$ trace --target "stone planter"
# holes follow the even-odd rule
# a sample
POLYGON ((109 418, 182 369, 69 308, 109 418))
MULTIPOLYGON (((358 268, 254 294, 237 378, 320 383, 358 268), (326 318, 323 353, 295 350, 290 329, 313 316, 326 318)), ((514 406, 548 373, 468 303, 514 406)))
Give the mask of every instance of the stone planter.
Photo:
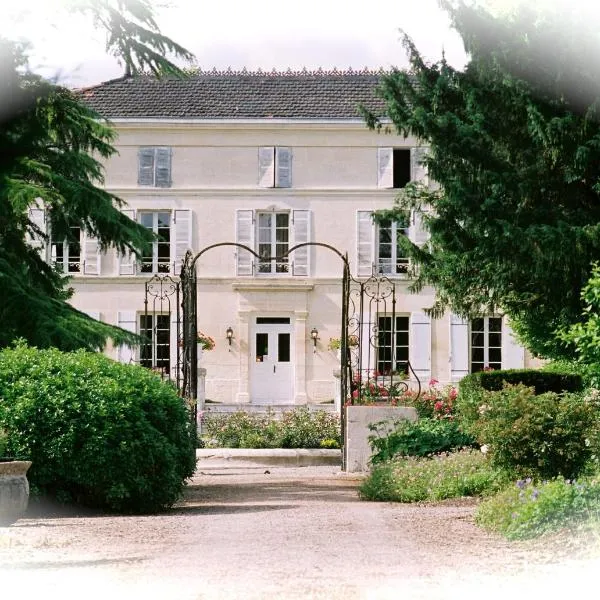
POLYGON ((344 471, 349 472, 366 472, 370 469, 369 462, 372 454, 368 439, 373 433, 369 428, 370 424, 385 422, 389 423, 389 430, 393 430, 395 422, 402 420, 417 421, 417 413, 414 407, 382 405, 351 405, 345 407, 344 471))
POLYGON ((25 512, 28 506, 29 494, 29 485, 26 474, 32 463, 28 461, 14 460, 16 461, 0 462, 0 526, 8 526, 20 518, 25 512))

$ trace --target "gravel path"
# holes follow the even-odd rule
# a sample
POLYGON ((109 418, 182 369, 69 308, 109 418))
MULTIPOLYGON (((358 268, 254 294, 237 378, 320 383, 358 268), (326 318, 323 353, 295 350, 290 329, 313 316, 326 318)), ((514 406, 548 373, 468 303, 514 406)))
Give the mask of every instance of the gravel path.
POLYGON ((600 545, 596 539, 574 547, 559 538, 550 545, 510 543, 485 533, 472 523, 474 500, 465 500, 425 505, 409 505, 359 502, 356 491, 357 481, 331 467, 278 468, 274 467, 214 467, 200 466, 182 502, 167 514, 146 517, 106 516, 89 513, 70 514, 45 507, 9 528, 0 529, 0 597, 4 598, 169 599, 369 599, 536 598, 563 598, 596 585, 594 578, 600 566, 600 545))

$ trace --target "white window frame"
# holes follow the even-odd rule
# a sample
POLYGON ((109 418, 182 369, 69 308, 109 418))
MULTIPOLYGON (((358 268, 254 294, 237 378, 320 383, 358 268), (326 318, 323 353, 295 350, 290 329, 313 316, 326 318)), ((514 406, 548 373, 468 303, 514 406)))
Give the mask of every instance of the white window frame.
POLYGON ((400 256, 402 249, 398 243, 398 235, 400 234, 409 238, 409 227, 401 227, 401 223, 392 220, 388 225, 376 224, 375 231, 375 241, 376 245, 375 252, 375 273, 385 275, 389 277, 407 277, 409 272, 410 265, 410 261, 407 255, 400 256), (382 243, 381 237, 382 229, 390 229, 390 240, 389 244, 391 247, 390 258, 382 259, 381 255, 382 243), (382 267, 382 260, 390 261, 387 270, 382 267))
POLYGON ((160 230, 165 228, 159 228, 159 215, 168 215, 169 220, 168 225, 169 238, 167 242, 156 240, 152 241, 152 257, 146 257, 139 261, 139 270, 140 274, 148 275, 153 274, 171 274, 173 266, 172 265, 173 259, 172 255, 173 233, 173 213, 169 210, 140 210, 137 214, 138 222, 143 225, 143 216, 152 215, 152 227, 148 227, 156 236, 160 230), (159 262, 159 244, 167 245, 169 251, 168 260, 159 262), (147 258, 151 258, 151 262, 146 261, 147 258), (151 268, 147 269, 148 264, 151 268))
MULTIPOLYGON (((291 246, 292 224, 292 216, 289 211, 256 211, 256 230, 255 234, 256 244, 256 251, 260 256, 261 252, 261 246, 267 245, 268 242, 261 242, 261 217, 266 216, 272 217, 272 221, 269 227, 270 233, 270 240, 268 244, 270 247, 270 252, 269 256, 277 256, 277 246, 284 244, 277 241, 277 233, 278 229, 284 229, 277 227, 277 216, 283 216, 287 217, 287 224, 285 228, 287 231, 287 242, 285 242, 285 252, 288 252, 291 246)), ((278 276, 291 275, 290 258, 287 254, 282 262, 272 260, 267 263, 257 259, 257 274, 261 276, 278 276), (261 270, 265 266, 269 266, 269 270, 261 270)))
POLYGON ((147 335, 150 330, 150 342, 140 344, 139 351, 139 364, 147 368, 158 371, 164 376, 168 377, 173 369, 172 359, 171 355, 172 333, 171 329, 173 325, 170 313, 150 313, 152 314, 139 313, 137 320, 138 331, 141 336, 147 335), (166 342, 158 342, 158 332, 166 332, 166 342), (150 328, 144 326, 144 318, 146 317, 151 321, 150 328), (164 317, 163 326, 159 329, 158 317, 164 317), (144 356, 147 349, 151 350, 149 356, 144 356), (162 352, 160 348, 166 348, 166 352, 162 352), (166 321, 167 328, 164 327, 164 321, 166 321))
POLYGON ((62 241, 52 238, 50 244, 51 262, 54 268, 68 275, 74 275, 83 273, 83 238, 81 228, 77 226, 69 227, 72 233, 76 232, 77 242, 64 238, 62 241), (70 253, 77 244, 79 247, 79 253, 70 253), (58 258, 60 248, 62 259, 58 258))
POLYGON ((497 315, 491 315, 489 316, 481 316, 471 320, 469 324, 469 372, 479 372, 490 368, 497 369, 502 369, 503 347, 503 338, 505 334, 503 328, 502 317, 497 315), (481 368, 474 369, 475 362, 473 357, 474 349, 481 349, 483 350, 483 361, 477 360, 476 365, 482 365, 481 368), (474 345, 474 334, 483 334, 483 345, 474 345), (490 360, 490 350, 499 350, 499 360, 490 360), (483 330, 474 329, 474 321, 479 319, 483 320, 483 330), (499 335, 499 343, 496 345, 490 345, 490 335, 499 335), (498 329, 490 330, 490 318, 499 323, 498 329))
POLYGON ((410 330, 411 326, 409 314, 397 314, 393 316, 391 314, 381 313, 377 315, 377 342, 375 356, 375 364, 377 372, 383 375, 390 375, 390 371, 397 373, 404 373, 408 375, 408 361, 410 361, 410 348, 411 334, 410 330), (387 333, 391 335, 391 330, 392 318, 396 318, 396 325, 394 332, 396 339, 393 346, 390 344, 381 344, 382 340, 381 336, 387 333), (390 349, 390 358, 381 358, 380 353, 386 349, 390 349), (399 344, 398 334, 406 334, 406 343, 399 344), (382 327, 382 319, 389 319, 389 327, 382 327), (405 327, 399 327, 399 319, 405 320, 405 327), (405 360, 398 357, 404 354, 407 356, 405 360), (398 368, 401 363, 405 363, 402 369, 398 368), (389 367, 384 366, 389 363, 389 367))

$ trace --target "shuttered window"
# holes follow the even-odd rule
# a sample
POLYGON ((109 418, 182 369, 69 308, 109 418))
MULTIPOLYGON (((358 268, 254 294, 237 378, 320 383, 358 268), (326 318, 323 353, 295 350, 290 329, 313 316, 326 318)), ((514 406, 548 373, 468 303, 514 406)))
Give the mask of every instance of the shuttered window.
POLYGON ((141 314, 139 317, 139 330, 140 334, 143 338, 143 342, 140 346, 140 365, 155 370, 164 376, 168 376, 170 372, 170 345, 171 341, 170 324, 171 319, 169 314, 141 314))
POLYGON ((393 372, 397 374, 408 374, 409 348, 409 316, 398 316, 378 315, 377 322, 377 353, 376 358, 377 372, 383 375, 389 375, 393 372))
POLYGON ((292 152, 290 147, 274 147, 268 146, 259 148, 258 159, 259 164, 258 183, 260 187, 275 188, 288 188, 292 186, 292 152))
POLYGON ((242 247, 236 249, 236 275, 241 276, 250 276, 255 274, 272 275, 291 274, 297 277, 310 277, 310 247, 303 245, 311 242, 311 216, 309 210, 277 211, 256 211, 241 209, 236 212, 236 242, 253 250, 259 255, 258 259, 242 247), (293 251, 287 254, 294 247, 293 251))
POLYGON ((171 214, 168 212, 140 212, 139 217, 140 223, 152 231, 158 237, 147 248, 141 259, 140 268, 141 273, 171 273, 171 214))
POLYGON ((167 147, 141 147, 138 153, 138 184, 143 186, 164 187, 171 187, 171 148, 167 147))
POLYGON ((479 317, 471 320, 471 373, 482 371, 488 369, 502 369, 502 317, 479 317))
POLYGON ((53 266, 64 273, 79 273, 82 271, 81 242, 81 231, 79 227, 70 227, 69 232, 67 237, 59 240, 52 238, 51 243, 51 258, 53 266))
POLYGON ((407 275, 409 267, 409 260, 405 253, 400 241, 402 237, 408 236, 409 230, 405 223, 388 221, 377 224, 377 272, 386 275, 407 275))

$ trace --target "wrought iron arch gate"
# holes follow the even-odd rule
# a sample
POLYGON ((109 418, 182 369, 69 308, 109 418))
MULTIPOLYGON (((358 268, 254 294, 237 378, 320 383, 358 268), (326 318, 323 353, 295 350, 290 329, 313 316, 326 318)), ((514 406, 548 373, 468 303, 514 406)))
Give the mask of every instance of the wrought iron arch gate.
MULTIPOLYGON (((306 242, 290 248, 284 257, 306 246, 323 247, 333 252, 341 259, 343 266, 340 335, 340 386, 342 431, 345 426, 343 409, 345 404, 363 404, 379 399, 393 402, 409 389, 407 379, 411 374, 417 385, 417 396, 421 390, 420 382, 408 359, 408 331, 402 320, 408 317, 396 313, 396 287, 394 281, 382 274, 365 279, 356 279, 351 275, 348 257, 333 246, 318 242, 306 242)), ((167 276, 156 276, 147 283, 145 303, 147 314, 149 300, 171 303, 173 296, 177 304, 177 362, 175 370, 177 385, 181 395, 190 401, 193 421, 197 418, 198 369, 197 364, 197 328, 198 304, 196 262, 205 253, 217 247, 230 246, 245 250, 261 260, 281 260, 282 257, 262 257, 249 247, 235 242, 220 242, 206 247, 194 255, 189 249, 184 258, 178 283, 167 276)))

